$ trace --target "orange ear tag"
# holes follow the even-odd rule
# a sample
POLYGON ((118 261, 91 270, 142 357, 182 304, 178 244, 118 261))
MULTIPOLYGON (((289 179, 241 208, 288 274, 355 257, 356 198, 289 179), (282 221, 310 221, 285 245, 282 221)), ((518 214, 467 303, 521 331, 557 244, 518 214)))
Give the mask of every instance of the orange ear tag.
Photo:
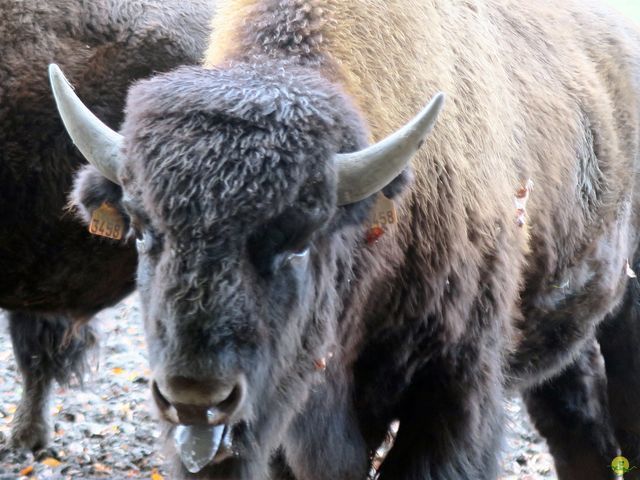
POLYGON ((372 212, 368 222, 368 227, 366 238, 367 244, 373 244, 385 233, 389 226, 398 222, 396 209, 393 201, 380 193, 372 210, 372 212))
POLYGON ((93 212, 89 226, 89 232, 94 235, 105 237, 115 240, 119 240, 123 237, 125 226, 124 220, 116 208, 106 202, 104 202, 100 207, 93 212))

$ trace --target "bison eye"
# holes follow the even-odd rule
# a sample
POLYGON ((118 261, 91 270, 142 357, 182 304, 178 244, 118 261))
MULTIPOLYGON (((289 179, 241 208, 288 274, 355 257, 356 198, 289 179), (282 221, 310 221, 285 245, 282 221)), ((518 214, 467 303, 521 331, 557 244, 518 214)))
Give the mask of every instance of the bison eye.
POLYGON ((136 232, 136 246, 139 254, 148 254, 153 249, 155 240, 153 235, 150 231, 146 230, 141 232, 136 232))
POLYGON ((258 272, 265 277, 270 277, 285 266, 290 266, 296 268, 301 268, 307 265, 309 256, 309 247, 280 253, 266 252, 261 252, 256 256, 255 250, 251 255, 252 260, 258 272))
POLYGON ((292 252, 287 255, 285 261, 293 265, 300 265, 307 261, 309 254, 309 247, 304 248, 298 251, 292 252))

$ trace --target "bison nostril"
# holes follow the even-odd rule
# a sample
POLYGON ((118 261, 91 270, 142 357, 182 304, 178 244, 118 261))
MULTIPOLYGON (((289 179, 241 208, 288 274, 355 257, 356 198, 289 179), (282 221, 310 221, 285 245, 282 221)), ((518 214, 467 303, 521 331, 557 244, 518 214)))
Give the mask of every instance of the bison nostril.
POLYGON ((158 387, 157 383, 153 380, 151 390, 152 388, 152 395, 160 411, 165 418, 170 421, 177 424, 179 420, 177 412, 175 408, 165 397, 161 392, 158 387))
POLYGON ((241 402, 244 396, 244 387, 241 383, 237 383, 234 387, 231 392, 226 399, 219 403, 216 407, 218 410, 226 412, 234 411, 241 402))
POLYGON ((157 403, 160 408, 166 409, 170 407, 171 406, 169 402, 160 391, 156 382, 154 380, 152 383, 152 392, 153 396, 157 403))

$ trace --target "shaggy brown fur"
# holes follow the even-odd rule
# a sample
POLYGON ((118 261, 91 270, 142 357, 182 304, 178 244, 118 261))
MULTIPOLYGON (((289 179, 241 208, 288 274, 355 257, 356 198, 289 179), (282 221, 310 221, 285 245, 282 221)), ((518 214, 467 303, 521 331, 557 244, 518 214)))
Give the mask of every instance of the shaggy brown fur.
MULTIPOLYGON (((432 91, 445 90, 450 100, 429 145, 414 162, 416 186, 423 212, 419 225, 441 225, 445 236, 455 231, 456 239, 436 238, 431 230, 428 240, 452 257, 445 267, 461 274, 466 295, 473 298, 474 275, 469 260, 452 251, 478 252, 477 261, 488 251, 503 221, 509 279, 513 279, 503 292, 511 316, 520 318, 515 348, 528 360, 515 360, 513 374, 518 378, 546 365, 532 353, 545 344, 529 330, 539 331, 541 321, 531 322, 555 310, 582 310, 600 319, 618 303, 624 289, 623 266, 634 255, 636 222, 628 208, 632 201, 634 161, 638 145, 638 32, 605 12, 596 2, 565 2, 562 8, 544 1, 527 5, 506 1, 469 2, 409 1, 398 4, 382 2, 272 2, 240 0, 221 3, 205 64, 210 66, 232 58, 250 58, 261 53, 262 44, 246 26, 270 22, 272 12, 300 5, 297 23, 280 12, 284 24, 302 29, 314 40, 292 49, 295 56, 319 58, 322 65, 336 69, 344 87, 356 101, 377 140, 405 122, 432 91), (528 179, 534 179, 537 188, 529 205, 530 229, 517 229, 512 222, 514 193, 528 179), (512 300, 525 283, 527 292, 524 308, 512 300), (581 259, 588 257, 595 268, 585 272, 581 259), (601 293, 612 302, 604 303, 593 292, 601 293), (451 193, 451 199, 442 199, 443 188, 451 193), (569 288, 555 288, 570 279, 569 288), (500 61, 506 58, 518 58, 517 62, 500 61), (453 240, 455 248, 446 248, 453 240)), ((410 210, 404 202, 399 235, 415 242, 410 210)), ((426 272, 425 276, 446 279, 444 272, 426 272)), ((279 46, 276 39, 266 49, 279 46)))
MULTIPOLYGON (((128 210, 155 247, 142 257, 139 272, 154 371, 158 379, 173 375, 227 380, 239 372, 247 377, 249 396, 231 421, 238 456, 207 467, 200 478, 266 479, 268 457, 279 448, 299 480, 362 478, 391 420, 401 420, 397 440, 380 470, 380 479, 495 479, 503 390, 534 387, 578 360, 557 382, 558 401, 553 403, 542 389, 528 396, 532 413, 568 409, 557 416, 558 430, 538 423, 549 436, 575 419, 584 428, 583 455, 572 455, 571 446, 559 441, 553 453, 566 464, 560 472, 584 471, 582 478, 605 478, 619 442, 637 453, 637 427, 624 428, 615 412, 616 438, 607 415, 590 422, 590 413, 607 412, 604 374, 594 342, 596 327, 608 314, 624 325, 631 308, 618 311, 628 279, 624 264, 637 258, 639 214, 634 172, 638 168, 640 113, 640 32, 592 1, 438 0, 380 2, 368 0, 221 0, 204 69, 181 70, 141 83, 131 90, 123 132, 127 157, 122 174, 128 210), (332 154, 359 148, 366 135, 377 140, 406 122, 437 89, 448 93, 448 103, 432 136, 412 164, 415 180, 397 199, 401 222, 372 246, 364 242, 364 218, 372 200, 336 208, 332 154), (534 181, 525 229, 517 225, 514 196, 530 178, 534 181), (322 379, 306 370, 315 356, 335 353, 322 379), (294 267, 281 260, 302 245, 310 248, 309 264, 294 267), (587 455, 591 469, 578 468, 587 455), (576 405, 585 410, 582 415, 571 414, 576 405)), ((621 362, 610 355, 607 374, 621 362)))
POLYGON ((13 442, 20 446, 37 449, 46 443, 48 435, 46 401, 52 378, 66 382, 72 372, 80 369, 84 350, 94 339, 85 323, 95 312, 117 301, 134 288, 135 250, 131 245, 117 245, 91 236, 65 209, 73 172, 85 163, 65 133, 50 92, 46 73, 47 65, 54 60, 64 65, 82 95, 101 118, 113 124, 120 123, 126 88, 134 80, 187 63, 199 62, 205 45, 212 2, 205 0, 191 2, 150 0, 100 1, 60 0, 54 2, 0 0, 0 52, 0 181, 3 186, 0 203, 0 307, 10 311, 10 329, 17 360, 24 376, 25 389, 13 426, 13 442), (78 335, 71 339, 73 321, 78 335))

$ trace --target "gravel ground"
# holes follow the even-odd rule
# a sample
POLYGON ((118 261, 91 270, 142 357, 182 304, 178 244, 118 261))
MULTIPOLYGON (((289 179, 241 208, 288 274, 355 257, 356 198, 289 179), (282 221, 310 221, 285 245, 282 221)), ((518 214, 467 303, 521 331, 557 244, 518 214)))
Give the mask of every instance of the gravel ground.
MULTIPOLYGON (((100 346, 92 362, 92 374, 85 382, 84 387, 56 388, 50 409, 55 429, 51 447, 35 456, 30 453, 10 451, 6 445, 12 417, 21 393, 21 383, 13 357, 5 318, 0 319, 0 480, 33 479, 141 478, 159 480, 166 478, 158 443, 159 431, 150 411, 148 389, 149 377, 139 308, 135 295, 115 307, 101 313, 94 325, 99 332, 100 346)), ((544 440, 532 429, 519 399, 512 399, 505 404, 509 415, 507 425, 508 434, 503 457, 503 480, 538 480, 556 478, 544 440)))

